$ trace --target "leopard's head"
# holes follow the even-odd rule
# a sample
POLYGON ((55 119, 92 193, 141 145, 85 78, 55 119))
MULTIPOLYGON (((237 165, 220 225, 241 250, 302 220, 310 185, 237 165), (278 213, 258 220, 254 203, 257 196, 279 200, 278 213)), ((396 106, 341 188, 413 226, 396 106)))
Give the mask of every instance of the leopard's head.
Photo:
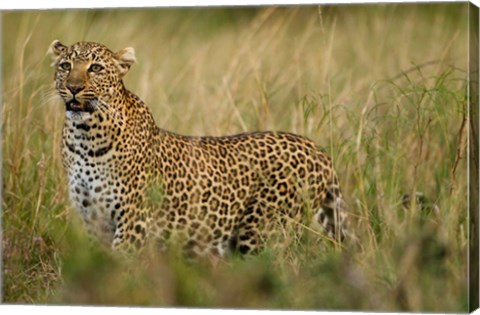
POLYGON ((92 42, 79 42, 69 46, 64 45, 60 41, 56 40, 51 45, 49 51, 53 59, 53 64, 56 68, 55 75, 56 88, 66 105, 67 111, 80 112, 92 112, 98 104, 107 104, 116 98, 123 88, 122 78, 128 71, 131 66, 135 61, 135 56, 134 49, 130 47, 123 49, 116 53, 113 52, 103 45, 92 42))

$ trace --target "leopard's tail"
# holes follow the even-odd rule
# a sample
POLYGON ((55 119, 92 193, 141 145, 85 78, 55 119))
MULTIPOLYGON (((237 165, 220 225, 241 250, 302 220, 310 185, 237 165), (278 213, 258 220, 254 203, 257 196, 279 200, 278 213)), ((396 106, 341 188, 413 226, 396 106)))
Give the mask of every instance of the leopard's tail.
POLYGON ((316 221, 320 224, 327 235, 332 239, 340 243, 347 241, 351 238, 351 234, 348 228, 347 206, 344 199, 339 186, 337 177, 333 173, 332 180, 327 183, 327 191, 321 202, 321 204, 314 217, 316 221))

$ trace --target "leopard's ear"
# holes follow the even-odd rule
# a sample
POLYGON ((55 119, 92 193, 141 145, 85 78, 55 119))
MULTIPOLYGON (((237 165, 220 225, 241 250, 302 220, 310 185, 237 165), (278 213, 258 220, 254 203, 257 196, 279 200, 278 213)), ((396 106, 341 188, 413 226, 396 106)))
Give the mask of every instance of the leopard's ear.
POLYGON ((122 77, 125 75, 136 60, 135 56, 135 52, 133 48, 132 47, 128 47, 121 50, 115 54, 115 57, 118 63, 117 64, 120 76, 122 77))
POLYGON ((52 61, 52 65, 54 65, 58 59, 60 55, 66 52, 68 48, 68 47, 63 44, 58 40, 54 40, 51 44, 49 48, 47 53, 51 56, 53 63, 52 61))

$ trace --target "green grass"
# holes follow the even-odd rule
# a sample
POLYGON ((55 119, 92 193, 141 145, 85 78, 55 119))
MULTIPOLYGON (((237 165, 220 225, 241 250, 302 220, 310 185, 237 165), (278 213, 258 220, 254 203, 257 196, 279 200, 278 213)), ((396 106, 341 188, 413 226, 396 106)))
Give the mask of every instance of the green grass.
POLYGON ((468 269, 466 132, 467 50, 467 4, 425 4, 421 5, 381 5, 223 9, 97 10, 9 12, 2 14, 3 66, 2 150, 3 200, 3 302, 10 303, 179 306, 292 309, 331 309, 435 311, 467 311, 468 301, 468 269), (218 261, 187 262, 174 253, 164 255, 148 250, 128 260, 89 243, 74 209, 69 204, 59 149, 64 109, 53 88, 53 70, 46 52, 54 38, 68 44, 81 40, 98 41, 117 51, 130 45, 136 49, 137 61, 126 78, 126 86, 148 103, 159 127, 190 135, 221 135, 260 130, 279 130, 299 133, 316 141, 333 157, 360 246, 343 252, 317 240, 308 230, 303 240, 285 248, 270 247, 257 256, 231 257, 218 261), (406 211, 401 205, 402 195, 421 191, 440 208, 439 214, 422 215, 415 205, 406 211))

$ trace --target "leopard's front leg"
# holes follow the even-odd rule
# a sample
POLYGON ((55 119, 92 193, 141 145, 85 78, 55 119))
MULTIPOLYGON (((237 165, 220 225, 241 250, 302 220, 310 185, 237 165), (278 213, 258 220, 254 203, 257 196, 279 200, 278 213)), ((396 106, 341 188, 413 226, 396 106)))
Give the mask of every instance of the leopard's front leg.
POLYGON ((142 208, 138 208, 133 205, 123 206, 123 209, 118 209, 116 221, 116 226, 112 243, 112 249, 121 251, 130 252, 140 249, 146 244, 147 238, 147 234, 150 218, 148 210, 146 207, 142 208))

